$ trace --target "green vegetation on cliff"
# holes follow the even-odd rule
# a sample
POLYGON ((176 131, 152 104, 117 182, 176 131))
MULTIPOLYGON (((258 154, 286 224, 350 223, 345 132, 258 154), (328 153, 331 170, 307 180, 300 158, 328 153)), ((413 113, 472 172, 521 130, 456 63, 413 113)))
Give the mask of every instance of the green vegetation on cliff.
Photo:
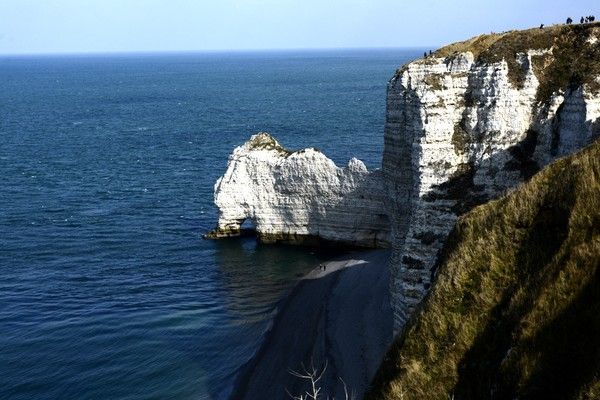
POLYGON ((441 257, 432 290, 388 353, 378 373, 368 399, 600 399, 600 140, 580 152, 554 162, 507 196, 478 207, 459 219, 441 257))
POLYGON ((586 84, 594 92, 600 91, 600 85, 596 79, 600 74, 600 23, 591 23, 587 24, 563 25, 549 27, 480 35, 471 39, 446 46, 436 51, 433 56, 440 57, 450 57, 455 54, 470 51, 478 62, 487 63, 494 63, 504 60, 508 63, 509 78, 516 87, 522 87, 525 77, 525 67, 517 61, 517 55, 532 50, 547 50, 552 49, 552 54, 534 55, 532 61, 534 72, 540 83, 537 96, 539 101, 546 102, 554 92, 586 84))
POLYGON ((248 145, 251 150, 273 150, 279 152, 283 156, 288 156, 293 153, 293 152, 285 148, 273 137, 269 134, 265 132, 260 132, 250 137, 252 138, 248 141, 248 145))

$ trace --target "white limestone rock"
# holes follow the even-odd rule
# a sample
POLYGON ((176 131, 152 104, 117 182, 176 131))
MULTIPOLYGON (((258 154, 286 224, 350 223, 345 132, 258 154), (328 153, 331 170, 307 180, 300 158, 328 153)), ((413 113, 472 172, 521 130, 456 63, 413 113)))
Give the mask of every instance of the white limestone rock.
POLYGON ((214 196, 219 212, 218 227, 207 237, 225 237, 239 234, 242 223, 249 218, 254 225, 258 238, 264 242, 313 243, 324 240, 369 247, 385 247, 389 245, 389 218, 384 210, 382 173, 379 169, 370 173, 360 160, 352 158, 346 167, 341 168, 319 151, 312 148, 292 152, 285 149, 268 133, 258 133, 243 145, 235 149, 229 160, 226 173, 215 184, 214 196))
POLYGON ((353 159, 346 168, 339 168, 319 151, 308 149, 291 153, 266 134, 258 134, 232 154, 226 174, 215 185, 215 200, 220 212, 219 224, 212 236, 219 237, 238 233, 242 221, 252 219, 261 240, 299 242, 313 238, 377 247, 391 242, 391 295, 395 328, 397 333, 429 289, 438 257, 458 216, 480 203, 501 195, 556 158, 579 149, 600 136, 600 73, 586 75, 582 84, 551 80, 563 78, 545 74, 548 64, 560 59, 559 75, 586 62, 590 62, 582 71, 598 71, 599 61, 589 57, 600 43, 600 24, 588 24, 585 29, 553 27, 554 37, 539 30, 482 36, 450 46, 454 49, 473 44, 475 51, 484 51, 500 37, 513 38, 499 49, 515 59, 507 60, 492 52, 486 56, 499 61, 477 57, 470 51, 450 51, 448 56, 432 56, 406 64, 388 83, 382 171, 369 172, 360 161, 353 159), (539 38, 549 48, 523 49, 523 37, 541 32, 539 38), (575 55, 577 61, 567 58, 565 54, 575 55))
POLYGON ((392 78, 388 85, 383 166, 387 196, 387 205, 392 227, 391 286, 392 305, 395 315, 395 331, 399 331, 429 288, 438 256, 458 216, 476 205, 495 197, 521 182, 553 159, 581 148, 600 135, 600 97, 585 85, 563 92, 556 92, 547 103, 537 99, 539 83, 533 67, 532 57, 547 54, 551 57, 553 49, 538 49, 516 55, 524 74, 522 87, 515 86, 510 80, 508 63, 504 60, 492 63, 476 62, 472 53, 466 52, 444 57, 430 57, 409 63, 392 78))

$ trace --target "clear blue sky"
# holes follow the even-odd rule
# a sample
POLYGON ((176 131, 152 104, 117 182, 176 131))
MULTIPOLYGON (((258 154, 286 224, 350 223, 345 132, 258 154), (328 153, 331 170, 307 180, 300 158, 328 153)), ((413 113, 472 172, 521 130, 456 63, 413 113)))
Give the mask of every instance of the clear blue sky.
POLYGON ((435 46, 469 37, 483 32, 496 31, 562 22, 568 15, 578 20, 581 15, 600 14, 600 2, 596 0, 505 0, 499 1, 467 0, 167 0, 0 0, 0 54, 179 51, 372 47, 435 46))

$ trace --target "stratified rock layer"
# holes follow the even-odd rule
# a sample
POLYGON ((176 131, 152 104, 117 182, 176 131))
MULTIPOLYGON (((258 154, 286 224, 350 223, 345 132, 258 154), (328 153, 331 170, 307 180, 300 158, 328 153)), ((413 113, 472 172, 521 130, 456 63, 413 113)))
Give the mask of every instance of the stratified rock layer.
POLYGON ((241 223, 250 218, 260 239, 267 242, 309 243, 324 240, 371 247, 391 245, 391 297, 396 332, 400 331, 429 288, 439 254, 458 216, 475 206, 496 197, 529 178, 550 161, 581 148, 600 135, 600 24, 595 23, 483 35, 444 47, 427 58, 417 60, 402 67, 388 83, 384 149, 382 171, 368 172, 362 162, 352 158, 346 168, 340 168, 315 149, 288 152, 266 133, 258 134, 232 154, 226 174, 215 185, 215 200, 220 212, 218 227, 208 237, 239 235, 241 223))
POLYGON ((395 330, 399 331, 429 288, 438 255, 458 216, 474 206, 497 196, 526 179, 554 158, 570 153, 589 143, 599 135, 600 97, 597 92, 599 75, 578 79, 575 74, 568 80, 561 75, 565 69, 577 72, 582 59, 564 59, 565 51, 593 58, 585 61, 590 73, 597 71, 600 60, 598 45, 599 26, 541 32, 525 31, 493 36, 487 35, 440 50, 432 56, 406 64, 389 82, 388 87, 383 164, 392 229, 391 284, 392 304, 395 314, 395 330), (513 59, 498 56, 513 42, 527 43, 528 35, 534 35, 536 46, 549 44, 549 48, 512 49, 513 59), (560 79, 566 80, 568 86, 561 86, 560 79))
POLYGON ((206 236, 213 238, 239 235, 242 223, 247 220, 253 222, 259 240, 270 243, 277 242, 304 244, 315 244, 323 240, 365 247, 387 247, 389 243, 389 218, 384 210, 383 191, 383 176, 380 170, 369 172, 363 163, 357 159, 351 159, 346 167, 341 168, 319 151, 311 148, 293 152, 286 150, 268 133, 258 133, 243 145, 235 149, 229 160, 226 173, 215 184, 215 203, 219 210, 219 219, 217 228, 206 236))

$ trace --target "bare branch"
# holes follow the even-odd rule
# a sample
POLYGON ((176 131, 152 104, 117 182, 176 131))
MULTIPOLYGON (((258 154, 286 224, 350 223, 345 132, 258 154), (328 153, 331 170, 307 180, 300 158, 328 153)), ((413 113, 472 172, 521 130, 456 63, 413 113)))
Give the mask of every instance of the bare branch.
MULTIPOLYGON (((310 386, 309 390, 306 390, 304 394, 296 396, 292 395, 286 388, 286 393, 294 400, 324 400, 322 397, 322 388, 319 383, 326 373, 328 366, 328 360, 325 360, 324 366, 320 368, 315 367, 313 359, 311 357, 310 368, 308 368, 301 362, 302 372, 297 372, 299 371, 289 369, 288 372, 295 377, 306 380, 310 386)), ((348 393, 348 389, 345 381, 341 377, 337 378, 342 382, 344 390, 345 398, 344 400, 352 400, 354 397, 354 393, 350 394, 348 393)), ((336 400, 335 397, 331 397, 327 395, 326 400, 336 400)))
POLYGON ((325 365, 321 373, 318 377, 319 378, 316 378, 315 382, 318 382, 322 377, 326 370, 328 366, 328 360, 325 360, 325 365))
POLYGON ((313 376, 308 373, 302 374, 296 371, 292 370, 288 370, 288 372, 294 376, 299 377, 297 378, 307 379, 311 379, 312 377, 313 376))
POLYGON ((339 380, 342 382, 344 390, 345 396, 345 400, 349 400, 349 394, 348 396, 347 386, 344 380, 340 377, 339 376, 339 380))

